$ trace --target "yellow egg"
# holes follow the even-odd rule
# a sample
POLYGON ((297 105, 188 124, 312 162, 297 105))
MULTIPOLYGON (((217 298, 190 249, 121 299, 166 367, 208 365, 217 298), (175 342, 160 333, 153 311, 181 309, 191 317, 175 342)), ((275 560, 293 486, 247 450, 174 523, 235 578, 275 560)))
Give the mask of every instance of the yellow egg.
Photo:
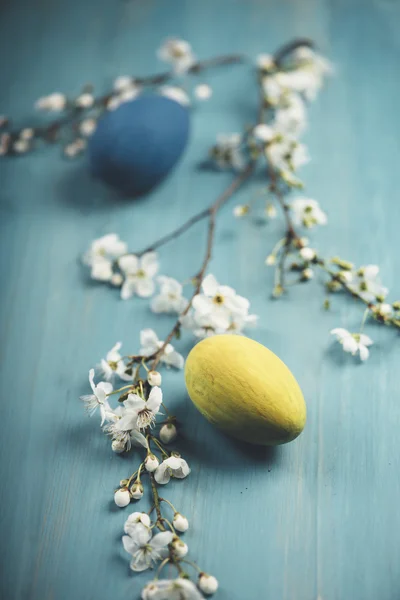
POLYGON ((185 369, 185 381, 190 398, 199 410, 211 423, 232 436, 253 444, 274 445, 290 442, 302 432, 306 419, 306 405, 298 383, 288 368, 274 353, 255 341, 242 336, 228 335, 219 335, 202 340, 192 349, 187 359, 185 369))

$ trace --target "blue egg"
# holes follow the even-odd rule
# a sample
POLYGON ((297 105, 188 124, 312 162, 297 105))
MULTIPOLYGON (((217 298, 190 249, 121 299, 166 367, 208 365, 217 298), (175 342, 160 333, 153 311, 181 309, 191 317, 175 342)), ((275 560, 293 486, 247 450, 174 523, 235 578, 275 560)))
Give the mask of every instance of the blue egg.
POLYGON ((89 158, 93 175, 125 194, 133 197, 145 194, 161 182, 176 165, 186 146, 189 134, 189 112, 187 108, 167 97, 155 95, 145 95, 123 104, 115 110, 107 112, 100 119, 96 130, 89 142, 89 158))

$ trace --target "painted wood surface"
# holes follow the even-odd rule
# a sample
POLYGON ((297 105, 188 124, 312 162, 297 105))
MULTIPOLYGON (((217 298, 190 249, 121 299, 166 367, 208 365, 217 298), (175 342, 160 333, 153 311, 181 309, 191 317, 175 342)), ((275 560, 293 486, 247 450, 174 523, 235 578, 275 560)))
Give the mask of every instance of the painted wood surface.
MULTIPOLYGON (((115 230, 136 250, 211 202, 229 181, 230 175, 202 172, 196 168, 218 132, 237 130, 253 120, 256 100, 248 68, 238 67, 207 76, 214 89, 214 99, 194 113, 191 144, 183 161, 168 182, 143 201, 125 204, 88 177, 83 161, 66 163, 54 148, 20 160, 0 161, 1 253, 1 491, 1 596, 7 600, 100 600, 136 598, 146 577, 132 575, 119 540, 126 515, 110 502, 114 486, 130 471, 130 460, 113 455, 95 420, 85 419, 78 397, 87 390, 86 372, 119 339, 128 351, 136 351, 141 327, 154 326, 162 337, 170 328, 170 319, 154 317, 142 301, 121 302, 116 292, 88 282, 77 260, 91 239, 115 230)), ((369 331, 376 342, 367 365, 359 365, 331 346, 328 331, 335 326, 357 327, 361 314, 353 302, 337 298, 330 313, 323 313, 321 289, 314 285, 294 288, 289 297, 276 303, 269 300, 272 273, 263 268, 263 260, 279 234, 281 223, 260 227, 251 221, 237 222, 227 207, 220 218, 212 272, 249 298, 261 319, 254 337, 280 355, 297 376, 308 404, 308 425, 297 442, 268 453, 236 444, 210 427, 189 403, 181 374, 167 373, 164 391, 185 425, 184 451, 194 470, 188 480, 171 485, 169 496, 192 521, 187 540, 193 557, 221 580, 220 600, 396 600, 400 598, 399 339, 392 331, 373 325, 369 331)), ((320 200, 329 215, 329 224, 312 238, 326 255, 339 253, 357 263, 380 263, 385 283, 399 296, 399 137, 399 2, 387 0, 278 0, 126 1, 3 0, 0 15, 0 111, 24 121, 37 97, 58 90, 76 93, 87 80, 106 88, 117 74, 146 74, 159 69, 154 50, 162 39, 171 34, 189 39, 200 58, 229 51, 268 52, 295 35, 311 36, 337 65, 337 73, 310 112, 311 126, 306 138, 314 161, 304 171, 310 195, 320 200)), ((161 257, 163 272, 182 279, 196 271, 205 240, 204 224, 198 224, 192 233, 164 248, 161 257)), ((244 202, 258 184, 254 183, 239 193, 236 202, 244 202)))

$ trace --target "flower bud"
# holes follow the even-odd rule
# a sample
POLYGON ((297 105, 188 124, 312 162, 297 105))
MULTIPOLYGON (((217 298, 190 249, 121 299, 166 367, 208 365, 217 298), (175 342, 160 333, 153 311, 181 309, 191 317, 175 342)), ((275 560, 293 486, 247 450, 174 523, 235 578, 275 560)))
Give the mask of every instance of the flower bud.
POLYGON ((130 491, 130 493, 133 499, 136 500, 140 500, 143 496, 143 486, 140 482, 136 482, 131 486, 130 491))
POLYGON ((265 260, 265 264, 268 266, 272 266, 274 265, 276 261, 276 256, 273 254, 271 254, 267 256, 265 260))
POLYGON ((115 453, 120 453, 124 452, 125 448, 125 444, 123 441, 119 440, 113 440, 111 445, 112 449, 115 453))
POLYGON ((307 268, 302 271, 301 277, 303 281, 307 281, 312 279, 314 277, 314 273, 312 269, 308 268, 307 268))
POLYGON ((154 472, 157 468, 159 465, 159 461, 155 455, 153 454, 148 454, 144 462, 145 467, 148 472, 154 472))
POLYGON ((172 423, 165 423, 160 429, 159 435, 160 439, 163 443, 167 444, 171 442, 175 439, 177 435, 177 431, 176 426, 172 423))
POLYGON ((238 206, 234 207, 233 213, 235 217, 239 218, 244 216, 249 213, 250 207, 247 205, 236 205, 238 206))
POLYGON ((161 374, 157 371, 150 370, 147 375, 147 380, 151 387, 155 386, 159 387, 161 386, 162 378, 161 374))
POLYGON ((131 499, 129 491, 127 488, 121 488, 116 491, 114 495, 114 500, 116 505, 121 508, 127 506, 130 502, 131 499))
POLYGON ((178 512, 174 514, 173 525, 176 530, 180 532, 185 532, 189 528, 189 524, 188 519, 178 512))
POLYGON ((111 277, 110 281, 113 286, 119 287, 123 282, 123 276, 119 273, 114 273, 111 277))
POLYGON ((182 541, 179 537, 175 537, 172 542, 171 545, 175 554, 178 558, 182 558, 186 556, 188 552, 188 547, 186 543, 182 541))
POLYGON ((299 252, 304 261, 310 261, 314 259, 316 255, 315 250, 312 249, 308 247, 302 247, 299 252))
POLYGON ((218 587, 218 580, 214 576, 204 573, 200 573, 198 582, 198 586, 200 590, 204 593, 209 595, 213 594, 217 591, 218 587))

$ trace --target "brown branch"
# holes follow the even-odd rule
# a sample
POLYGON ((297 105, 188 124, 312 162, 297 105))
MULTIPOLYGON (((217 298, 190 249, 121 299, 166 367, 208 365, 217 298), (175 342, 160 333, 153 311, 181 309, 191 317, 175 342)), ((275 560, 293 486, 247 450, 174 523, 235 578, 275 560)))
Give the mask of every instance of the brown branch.
MULTIPOLYGON (((154 370, 158 364, 166 347, 181 328, 180 319, 188 314, 193 302, 194 297, 200 292, 207 268, 211 258, 214 240, 216 216, 218 212, 221 208, 232 196, 250 176, 253 172, 255 167, 256 162, 250 162, 247 166, 233 181, 228 187, 207 210, 200 213, 204 216, 209 216, 209 220, 206 250, 200 270, 194 278, 196 282, 194 291, 185 309, 179 316, 175 324, 159 350, 153 355, 146 360, 153 359, 152 370, 154 370)), ((195 222, 199 220, 193 218, 170 235, 162 239, 168 238, 167 241, 176 237, 191 226, 195 222)))

